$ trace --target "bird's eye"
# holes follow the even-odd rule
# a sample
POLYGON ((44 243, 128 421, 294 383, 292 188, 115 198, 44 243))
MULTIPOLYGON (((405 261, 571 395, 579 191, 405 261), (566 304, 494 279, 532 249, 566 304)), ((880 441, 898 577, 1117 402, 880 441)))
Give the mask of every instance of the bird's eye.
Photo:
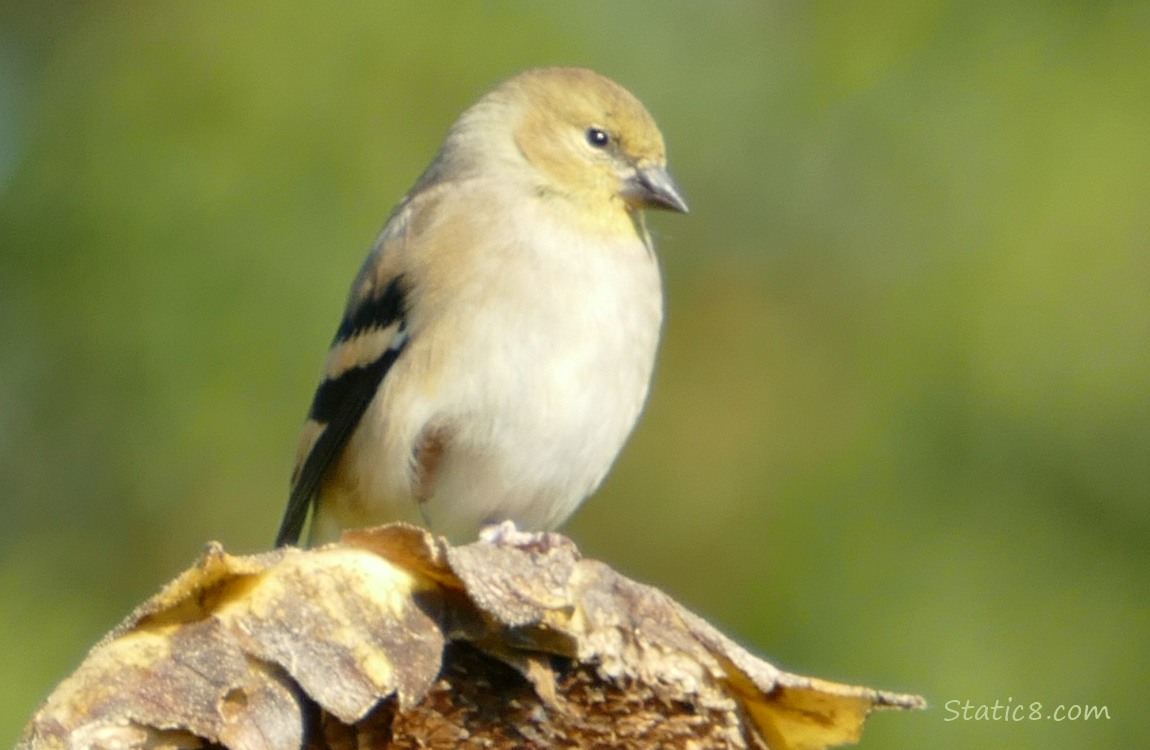
POLYGON ((592 147, 600 149, 606 148, 609 144, 611 139, 608 133, 599 128, 591 127, 586 132, 586 137, 587 141, 592 147))

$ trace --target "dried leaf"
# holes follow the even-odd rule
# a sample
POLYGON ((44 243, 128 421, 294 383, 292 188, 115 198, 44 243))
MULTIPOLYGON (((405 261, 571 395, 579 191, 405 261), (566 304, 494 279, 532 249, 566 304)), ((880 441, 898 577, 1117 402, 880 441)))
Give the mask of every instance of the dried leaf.
POLYGON ((189 748, 214 745, 243 750, 310 747, 768 747, 774 750, 809 750, 858 741, 867 714, 879 708, 922 708, 922 699, 789 674, 750 654, 656 589, 628 580, 600 562, 582 559, 572 542, 558 535, 514 535, 454 548, 416 528, 400 524, 348 533, 340 544, 309 551, 291 549, 250 557, 233 557, 211 544, 200 561, 145 604, 101 642, 35 713, 18 746, 19 750, 51 748, 189 748))

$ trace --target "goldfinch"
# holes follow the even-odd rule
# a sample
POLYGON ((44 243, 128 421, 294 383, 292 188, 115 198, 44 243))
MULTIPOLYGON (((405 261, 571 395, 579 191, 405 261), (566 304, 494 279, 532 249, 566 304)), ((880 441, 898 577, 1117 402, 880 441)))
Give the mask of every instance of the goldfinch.
POLYGON ((401 520, 423 525, 455 541, 473 540, 483 528, 510 520, 519 530, 544 531, 558 527, 602 482, 632 430, 647 398, 662 323, 663 305, 659 265, 641 212, 649 207, 686 213, 687 205, 667 171, 663 138, 653 118, 636 98, 616 82, 584 68, 529 69, 499 85, 460 115, 430 166, 393 211, 354 282, 304 428, 277 546, 298 543, 310 508, 309 544, 334 540, 342 530, 401 520))

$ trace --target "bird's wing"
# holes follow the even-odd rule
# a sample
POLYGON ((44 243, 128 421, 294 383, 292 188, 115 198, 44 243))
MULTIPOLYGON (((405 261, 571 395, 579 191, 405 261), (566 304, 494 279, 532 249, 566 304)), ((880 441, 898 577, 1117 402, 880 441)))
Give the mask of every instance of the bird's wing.
POLYGON ((408 299, 404 276, 395 266, 397 248, 388 247, 404 241, 412 211, 418 209, 419 200, 400 205, 385 228, 375 250, 365 263, 355 284, 344 316, 329 351, 325 375, 315 393, 302 439, 288 502, 276 540, 276 546, 297 543, 311 507, 316 500, 325 478, 337 461, 391 367, 403 351, 407 341, 406 319, 408 299))

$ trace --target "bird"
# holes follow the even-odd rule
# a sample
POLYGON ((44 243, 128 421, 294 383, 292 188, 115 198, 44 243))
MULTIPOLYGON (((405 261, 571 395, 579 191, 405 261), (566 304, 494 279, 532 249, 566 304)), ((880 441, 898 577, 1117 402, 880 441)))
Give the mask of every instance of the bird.
POLYGON ((604 480, 632 431, 647 399, 663 323, 664 305, 659 263, 643 214, 647 208, 686 213, 689 208, 667 168, 663 135, 645 106, 622 85, 587 68, 553 67, 520 71, 482 96, 457 118, 430 164, 392 211, 354 281, 300 437, 288 501, 275 546, 298 545, 310 514, 309 546, 335 541, 344 530, 404 520, 457 542, 473 540, 486 528, 512 523, 514 528, 545 533, 559 527, 604 480))

